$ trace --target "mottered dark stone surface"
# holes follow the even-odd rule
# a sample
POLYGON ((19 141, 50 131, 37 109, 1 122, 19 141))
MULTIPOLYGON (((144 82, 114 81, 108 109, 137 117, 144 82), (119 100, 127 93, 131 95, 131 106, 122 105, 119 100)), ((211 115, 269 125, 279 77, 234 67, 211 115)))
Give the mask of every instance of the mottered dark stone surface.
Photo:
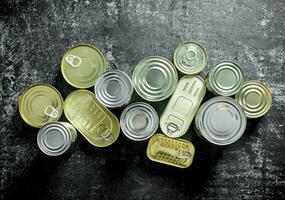
MULTIPOLYGON (((247 1, 229 0, 194 0, 190 1, 174 0, 125 0, 107 1, 77 0, 0 0, 0 131, 0 199, 24 198, 33 199, 192 199, 285 199, 285 133, 284 129, 285 101, 284 69, 285 55, 285 1, 281 0, 276 1, 254 0, 247 1), (109 69, 118 68, 131 75, 134 67, 142 58, 152 55, 160 55, 171 59, 176 45, 185 40, 194 40, 203 44, 207 50, 209 59, 207 69, 220 60, 225 59, 233 60, 242 66, 247 80, 252 79, 263 81, 273 93, 273 105, 268 114, 259 120, 249 122, 247 130, 241 139, 232 145, 222 148, 210 145, 198 138, 192 126, 184 137, 191 140, 197 148, 193 164, 190 168, 184 170, 155 163, 149 160, 145 154, 147 142, 135 142, 128 140, 122 134, 114 145, 103 149, 91 147, 80 135, 78 148, 69 156, 58 158, 50 158, 43 155, 37 147, 36 140, 37 130, 26 125, 20 118, 17 107, 17 99, 22 90, 32 83, 43 82, 56 86, 64 96, 74 89, 67 84, 61 76, 59 69, 61 58, 66 49, 76 44, 88 43, 100 48, 106 57, 109 69)), ((165 102, 153 104, 161 115, 165 102)))

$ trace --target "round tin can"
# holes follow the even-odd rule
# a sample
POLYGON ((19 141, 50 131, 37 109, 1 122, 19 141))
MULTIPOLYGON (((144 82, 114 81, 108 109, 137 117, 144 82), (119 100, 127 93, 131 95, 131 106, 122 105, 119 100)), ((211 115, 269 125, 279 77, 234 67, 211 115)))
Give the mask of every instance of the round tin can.
POLYGON ((113 108, 121 107, 127 104, 131 101, 131 99, 133 92, 133 86, 131 80, 128 75, 123 72, 119 70, 114 70, 112 71, 108 71, 103 73, 97 80, 94 88, 97 99, 104 105, 108 107, 113 108))
POLYGON ((57 89, 50 85, 42 83, 38 83, 32 85, 25 89, 19 97, 18 102, 19 113, 24 121, 31 126, 36 128, 40 128, 45 124, 49 122, 54 122, 58 120, 61 116, 63 111, 63 99, 61 95, 57 89))
POLYGON ((177 68, 178 70, 184 74, 190 74, 188 75, 196 74, 200 73, 205 67, 207 63, 207 55, 206 51, 202 45, 196 42, 192 41, 185 41, 177 46, 174 53, 174 64, 177 68))
POLYGON ((240 103, 244 110, 247 117, 250 118, 257 118, 262 116, 266 114, 269 110, 272 104, 272 96, 270 90, 262 83, 258 81, 248 81, 243 84, 243 85, 240 91, 235 95, 235 99, 240 103))
POLYGON ((120 118, 120 123, 122 131, 125 135, 127 137, 132 140, 139 141, 145 140, 152 136, 158 128, 159 120, 158 116, 156 112, 153 107, 148 104, 142 102, 139 102, 128 105, 123 111, 120 118))
POLYGON ((208 72, 205 80, 207 89, 216 95, 229 96, 231 96, 237 93, 241 88, 244 81, 244 74, 241 68, 236 63, 229 61, 222 61, 217 64, 208 72))
POLYGON ((132 79, 134 87, 137 93, 145 100, 155 102, 163 100, 167 98, 175 91, 176 85, 178 81, 178 75, 176 70, 172 63, 167 59, 163 57, 157 56, 151 56, 145 58, 138 63, 135 68, 133 74, 132 79))
POLYGON ((211 99, 206 102, 201 106, 196 115, 195 120, 195 129, 199 136, 211 143, 218 145, 227 145, 233 143, 239 139, 243 134, 246 128, 247 121, 246 116, 242 108, 237 101, 229 97, 223 97, 219 96, 211 99))
POLYGON ((61 71, 64 78, 69 84, 76 88, 88 88, 94 86, 97 79, 106 69, 106 62, 104 57, 100 50, 90 45, 82 44, 83 45, 78 45, 71 48, 66 51, 62 59, 61 64, 61 71))
POLYGON ((77 137, 77 132, 75 128, 69 123, 65 122, 52 122, 43 126, 39 131, 37 137, 37 144, 41 151, 47 155, 52 156, 59 156, 71 151, 71 150, 75 145, 77 137))

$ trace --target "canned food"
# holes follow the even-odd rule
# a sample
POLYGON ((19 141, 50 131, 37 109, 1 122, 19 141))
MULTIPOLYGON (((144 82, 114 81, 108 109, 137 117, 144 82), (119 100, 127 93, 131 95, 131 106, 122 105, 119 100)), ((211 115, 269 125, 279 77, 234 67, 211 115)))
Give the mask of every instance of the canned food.
POLYGON ((122 131, 125 135, 127 137, 132 140, 139 141, 145 140, 152 136, 154 134, 158 127, 159 119, 157 114, 153 107, 148 104, 142 102, 138 102, 130 105, 125 108, 122 113, 120 119, 120 123, 122 131))
POLYGON ((247 121, 246 116, 242 108, 237 101, 229 97, 223 97, 219 96, 211 99, 206 102, 201 106, 196 115, 195 119, 195 123, 196 133, 204 139, 211 143, 218 145, 227 145, 233 143, 239 139, 243 134, 246 128, 247 121))
POLYGON ((63 111, 63 99, 61 95, 57 89, 50 85, 42 83, 38 83, 32 85, 25 89, 19 97, 18 102, 19 113, 24 121, 32 127, 39 128, 49 122, 54 122, 58 120, 61 116, 63 111))
POLYGON ((75 128, 69 123, 65 122, 52 122, 43 126, 39 131, 37 137, 37 142, 39 147, 41 151, 47 155, 52 156, 58 156, 66 153, 71 151, 75 145, 77 137, 77 132, 75 128))
POLYGON ((216 95, 229 96, 231 96, 237 93, 241 88, 244 81, 244 75, 242 69, 237 64, 230 61, 222 61, 214 66, 208 73, 205 80, 207 89, 216 95))
POLYGON ((184 74, 190 74, 188 75, 196 74, 200 73, 205 67, 207 63, 207 55, 206 51, 202 45, 196 42, 190 41, 185 41, 177 46, 174 53, 174 64, 177 68, 178 70, 184 74))
POLYGON ((65 100, 64 109, 64 113, 67 118, 73 125, 85 138, 88 142, 97 147, 105 147, 110 145, 114 143, 117 139, 119 137, 120 127, 118 120, 115 115, 110 112, 106 107, 100 104, 95 95, 95 94, 87 90, 76 90, 69 94, 65 100))
POLYGON ((95 89, 95 93, 98 100, 102 104, 108 107, 112 108, 121 107, 127 104, 131 101, 132 94, 133 92, 133 88, 131 80, 128 75, 123 72, 119 70, 112 70, 114 71, 109 71, 105 72, 100 76, 96 82, 95 89))
POLYGON ((181 139, 176 139, 167 137, 162 134, 154 134, 150 139, 148 143, 147 150, 147 155, 150 160, 168 165, 169 165, 181 168, 186 168, 190 166, 192 164, 194 156, 195 150, 194 145, 189 141, 181 139))
POLYGON ((167 98, 175 91, 176 85, 178 81, 178 77, 176 69, 170 61, 163 57, 157 56, 151 56, 145 58, 138 63, 135 68, 133 74, 132 78, 134 87, 136 91, 142 98, 146 100, 155 102, 163 100, 167 98))
POLYGON ((204 82, 202 78, 196 75, 187 75, 182 78, 178 83, 176 90, 169 101, 160 119, 160 127, 163 133, 170 137, 179 137, 185 134, 189 128, 190 125, 204 97, 206 92, 206 88, 204 82))
POLYGON ((62 59, 61 64, 61 71, 64 78, 68 83, 74 87, 79 88, 88 88, 94 86, 96 80, 106 69, 106 62, 104 57, 100 50, 90 45, 82 44, 83 45, 78 45, 71 48, 66 51, 62 59))
POLYGON ((247 81, 249 82, 245 82, 240 91, 235 95, 235 99, 240 103, 244 110, 247 117, 250 118, 257 118, 262 116, 266 114, 269 110, 271 106, 272 102, 272 96, 270 90, 262 83, 258 81, 247 81))

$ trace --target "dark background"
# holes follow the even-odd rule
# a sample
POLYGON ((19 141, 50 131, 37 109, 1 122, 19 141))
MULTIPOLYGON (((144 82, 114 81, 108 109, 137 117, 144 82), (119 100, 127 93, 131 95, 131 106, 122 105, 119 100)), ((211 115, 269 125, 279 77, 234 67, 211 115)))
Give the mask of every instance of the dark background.
MULTIPOLYGON (((284 129, 285 101, 284 71, 285 49, 285 0, 272 1, 258 0, 243 1, 235 0, 137 0, 96 1, 88 0, 10 0, 0 0, 0 127, 1 131, 0 148, 0 187, 1 199, 11 198, 46 199, 285 199, 285 133, 284 129), (175 46, 185 40, 194 40, 203 44, 207 50, 209 59, 207 70, 215 63, 224 59, 232 60, 240 64, 245 72, 246 79, 260 80, 268 86, 273 94, 273 105, 268 114, 259 120, 249 122, 248 129, 240 140, 233 144, 223 148, 210 145, 198 138, 192 127, 184 138, 191 139, 196 147, 196 153, 193 164, 190 168, 180 169, 152 162, 145 156, 147 141, 141 142, 130 141, 122 134, 114 145, 104 149, 91 147, 81 136, 79 146, 70 156, 59 158, 50 158, 42 154, 35 143, 37 130, 26 125, 20 118, 17 107, 17 98, 24 88, 33 83, 44 82, 56 86, 65 97, 72 89, 62 78, 59 69, 61 58, 67 48, 80 43, 89 43, 101 49, 108 61, 108 69, 118 68, 131 75, 134 67, 143 57, 157 55, 172 59, 175 46)), ((153 104, 161 115, 166 102, 153 104)))

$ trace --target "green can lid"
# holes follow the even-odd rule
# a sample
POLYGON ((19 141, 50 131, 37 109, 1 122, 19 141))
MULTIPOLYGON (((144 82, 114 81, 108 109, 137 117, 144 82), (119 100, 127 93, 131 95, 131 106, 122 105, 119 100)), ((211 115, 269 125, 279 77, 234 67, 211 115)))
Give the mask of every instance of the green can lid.
POLYGON ((192 74, 197 74, 201 72, 205 67, 207 63, 207 55, 206 51, 202 45, 196 42, 190 41, 186 41, 180 44, 179 44, 175 50, 174 57, 174 64, 180 72, 191 75, 192 74))
POLYGON ((272 97, 271 93, 267 87, 262 83, 261 82, 252 80, 253 81, 248 81, 244 83, 240 91, 235 95, 235 99, 240 103, 244 110, 248 118, 257 118, 262 116, 266 114, 269 110, 272 104, 272 97))
POLYGON ((78 45, 71 48, 66 51, 62 59, 61 64, 61 71, 64 78, 68 83, 74 87, 79 88, 88 88, 94 86, 97 79, 106 69, 106 62, 104 57, 100 50, 95 47, 85 44, 81 44, 83 45, 78 45))
POLYGON ((231 96, 237 93, 241 88, 244 81, 244 74, 241 68, 236 63, 229 61, 221 61, 213 67, 209 73, 209 83, 214 93, 224 96, 231 96))

